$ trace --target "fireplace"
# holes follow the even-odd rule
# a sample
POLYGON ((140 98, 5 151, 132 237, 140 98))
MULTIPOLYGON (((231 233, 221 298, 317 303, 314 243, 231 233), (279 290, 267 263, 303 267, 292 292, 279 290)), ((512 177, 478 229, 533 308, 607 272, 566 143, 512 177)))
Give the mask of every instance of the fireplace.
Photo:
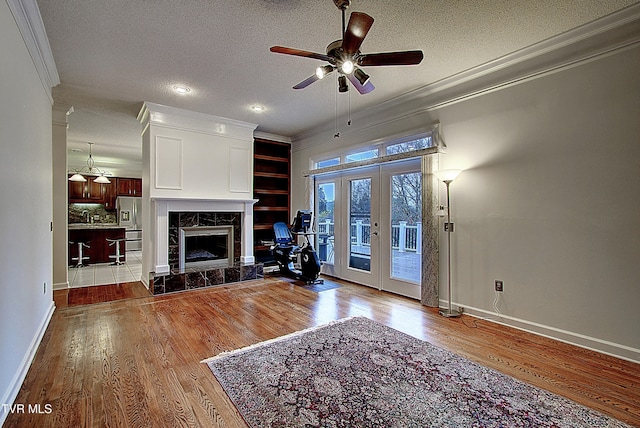
POLYGON ((168 215, 168 260, 171 269, 176 271, 197 270, 201 268, 233 266, 241 261, 242 247, 242 217, 240 212, 188 211, 170 211, 168 215))
POLYGON ((228 266, 232 264, 234 251, 234 239, 233 226, 228 225, 224 226, 206 226, 184 227, 179 228, 180 241, 179 244, 179 269, 220 266, 228 266))

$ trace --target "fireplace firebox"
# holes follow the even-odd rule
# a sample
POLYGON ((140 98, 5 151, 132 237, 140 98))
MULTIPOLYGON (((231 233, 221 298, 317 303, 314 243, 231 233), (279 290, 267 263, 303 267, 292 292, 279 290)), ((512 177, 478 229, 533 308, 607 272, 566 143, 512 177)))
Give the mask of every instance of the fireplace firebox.
POLYGON ((197 268, 205 266, 229 266, 233 263, 234 247, 234 228, 230 225, 222 226, 205 226, 183 227, 179 229, 180 240, 179 245, 179 269, 192 268, 197 268))

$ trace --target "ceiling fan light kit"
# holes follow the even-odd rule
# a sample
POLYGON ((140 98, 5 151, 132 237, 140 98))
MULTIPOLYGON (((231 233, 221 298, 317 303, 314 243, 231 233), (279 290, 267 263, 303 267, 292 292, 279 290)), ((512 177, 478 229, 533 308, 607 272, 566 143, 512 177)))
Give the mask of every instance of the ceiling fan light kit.
POLYGON ((358 68, 356 68, 354 72, 354 74, 355 78, 359 81, 362 86, 366 85, 370 78, 370 76, 365 73, 362 69, 358 68))
POLYGON ((316 68, 316 73, 293 87, 293 89, 303 89, 337 69, 340 74, 338 81, 338 92, 348 92, 347 78, 360 94, 367 94, 375 89, 368 76, 360 67, 378 66, 417 65, 423 60, 423 53, 419 50, 364 54, 359 49, 374 21, 373 17, 361 12, 351 12, 347 26, 345 26, 346 10, 350 5, 350 0, 333 0, 334 4, 342 11, 342 39, 334 41, 327 46, 326 54, 322 54, 298 49, 279 46, 271 46, 270 52, 303 57, 325 61, 331 65, 316 68))
POLYGON ((316 76, 320 79, 324 78, 324 77, 332 72, 335 68, 331 65, 325 65, 327 66, 318 67, 316 70, 316 76))
POLYGON ((339 91, 341 93, 347 92, 349 88, 348 86, 346 77, 343 75, 342 75, 338 77, 339 91))

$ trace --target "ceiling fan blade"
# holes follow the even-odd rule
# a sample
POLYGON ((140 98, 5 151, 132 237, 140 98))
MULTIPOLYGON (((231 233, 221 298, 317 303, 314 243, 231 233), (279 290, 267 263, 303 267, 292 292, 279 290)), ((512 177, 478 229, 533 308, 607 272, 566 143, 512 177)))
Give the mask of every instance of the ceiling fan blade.
POLYGON ((346 54, 351 55, 357 53, 370 28, 374 21, 372 17, 364 13, 358 12, 352 12, 343 38, 342 47, 343 50, 346 54))
POLYGON ((418 50, 412 51, 405 51, 369 54, 365 54, 359 57, 357 61, 358 65, 365 66, 383 66, 406 65, 417 65, 422 61, 423 57, 422 51, 418 50))
POLYGON ((279 46, 272 46, 270 49, 271 52, 289 55, 299 56, 304 57, 327 61, 330 62, 334 61, 332 58, 324 54, 316 53, 313 52, 279 46))
POLYGON ((349 80, 356 89, 360 94, 367 94, 374 90, 375 88, 373 84, 369 80, 365 85, 361 85, 357 78, 355 77, 353 73, 346 75, 349 80))
POLYGON ((293 89, 301 89, 305 88, 316 81, 320 79, 315 74, 313 75, 294 86, 293 85, 293 89))

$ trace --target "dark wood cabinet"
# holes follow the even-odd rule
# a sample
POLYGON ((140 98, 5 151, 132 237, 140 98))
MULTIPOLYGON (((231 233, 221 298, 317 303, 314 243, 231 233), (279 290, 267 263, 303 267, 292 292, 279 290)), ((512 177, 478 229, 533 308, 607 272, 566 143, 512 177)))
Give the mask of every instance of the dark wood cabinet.
POLYGON ((133 196, 137 196, 141 197, 142 195, 142 179, 133 179, 133 196))
POLYGON ((117 196, 135 196, 142 197, 142 180, 135 178, 117 178, 117 191, 117 196))
POLYGON ((117 195, 116 188, 116 179, 112 178, 110 184, 103 184, 103 192, 104 206, 106 210, 116 210, 116 199, 117 195))
MULTIPOLYGON (((69 241, 74 243, 69 245, 69 259, 68 261, 70 266, 74 265, 78 262, 71 259, 78 256, 78 241, 87 243, 90 247, 83 249, 83 255, 90 257, 83 264, 106 263, 115 261, 108 256, 115 254, 115 250, 113 246, 109 246, 107 239, 121 239, 125 238, 125 228, 94 228, 89 227, 78 229, 69 229, 69 241)), ((125 244, 121 243, 120 251, 123 261, 125 253, 125 244)))
POLYGON ((87 182, 75 182, 69 181, 68 188, 68 203, 94 203, 103 204, 106 210, 110 211, 116 209, 116 200, 117 196, 133 196, 142 197, 142 179, 132 178, 122 178, 110 177, 111 184, 101 184, 94 181, 94 177, 90 176, 86 176, 87 182))
POLYGON ((85 200, 85 186, 86 182, 81 182, 69 181, 68 194, 69 201, 72 202, 76 200, 85 200))
POLYGON ((87 186, 87 195, 86 199, 94 203, 103 203, 104 199, 103 184, 97 183, 94 180, 95 177, 87 177, 87 182, 85 183, 87 186))
POLYGON ((106 207, 107 197, 112 191, 113 179, 111 184, 106 184, 96 183, 94 180, 95 177, 87 176, 87 182, 78 182, 68 181, 68 195, 69 203, 94 203, 105 204, 105 209, 115 209, 115 199, 112 201, 108 200, 110 206, 106 207))
POLYGON ((259 200, 254 206, 254 254, 256 261, 268 264, 273 262, 270 246, 274 239, 273 224, 277 222, 284 222, 290 225, 290 144, 255 138, 254 143, 254 198, 259 200))

